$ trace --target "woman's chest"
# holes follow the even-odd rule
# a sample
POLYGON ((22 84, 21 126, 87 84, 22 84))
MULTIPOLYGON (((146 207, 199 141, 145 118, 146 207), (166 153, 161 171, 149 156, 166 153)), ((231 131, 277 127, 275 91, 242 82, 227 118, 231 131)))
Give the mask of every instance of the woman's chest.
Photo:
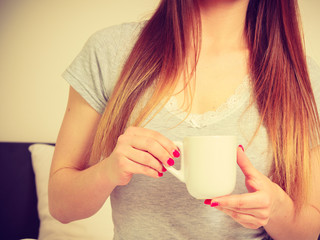
POLYGON ((177 102, 180 107, 185 109, 190 106, 191 113, 202 114, 209 111, 215 111, 237 92, 237 90, 243 83, 248 75, 247 65, 243 58, 239 56, 224 58, 214 59, 203 56, 199 58, 195 72, 187 85, 186 84, 188 81, 184 75, 179 80, 175 92, 179 94, 175 95, 177 102), (183 91, 184 88, 188 91, 183 91))

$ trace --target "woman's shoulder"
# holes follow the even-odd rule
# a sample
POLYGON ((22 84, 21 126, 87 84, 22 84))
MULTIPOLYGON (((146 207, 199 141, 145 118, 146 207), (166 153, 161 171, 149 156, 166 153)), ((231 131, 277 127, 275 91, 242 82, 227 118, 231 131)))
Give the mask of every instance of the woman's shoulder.
POLYGON ((113 89, 122 66, 126 57, 135 43, 134 39, 136 39, 144 25, 144 22, 139 22, 135 23, 125 23, 108 27, 95 32, 89 37, 80 52, 63 74, 63 76, 76 91, 80 93, 83 98, 98 112, 102 114, 108 99, 113 89))
POLYGON ((101 48, 106 47, 110 48, 121 45, 131 44, 136 41, 134 41, 139 35, 146 22, 147 21, 143 21, 139 22, 128 22, 120 24, 109 26, 99 30, 95 32, 89 37, 88 42, 90 44, 98 46, 101 48))

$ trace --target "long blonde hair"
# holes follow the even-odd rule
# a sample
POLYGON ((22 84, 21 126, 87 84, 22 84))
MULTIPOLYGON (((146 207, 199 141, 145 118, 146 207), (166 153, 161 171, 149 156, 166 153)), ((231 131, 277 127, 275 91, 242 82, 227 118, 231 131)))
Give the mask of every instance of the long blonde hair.
MULTIPOLYGON (((286 191, 300 209, 308 196, 309 190, 311 168, 310 151, 311 147, 319 143, 320 130, 319 119, 315 101, 310 82, 302 38, 299 26, 298 6, 296 0, 270 0, 266 1, 250 0, 248 7, 246 19, 246 34, 250 53, 249 64, 255 100, 261 115, 261 121, 267 129, 274 153, 274 158, 270 174, 271 179, 286 191)), ((201 39, 201 25, 200 12, 197 0, 162 0, 154 14, 143 29, 126 62, 99 124, 92 150, 90 165, 94 164, 103 156, 108 156, 114 148, 118 138, 124 131, 133 109, 141 98, 151 86, 155 86, 152 96, 140 113, 133 125, 140 126, 155 107, 171 96, 179 78, 187 63, 188 46, 192 45, 196 52, 195 60, 198 56, 201 39)))

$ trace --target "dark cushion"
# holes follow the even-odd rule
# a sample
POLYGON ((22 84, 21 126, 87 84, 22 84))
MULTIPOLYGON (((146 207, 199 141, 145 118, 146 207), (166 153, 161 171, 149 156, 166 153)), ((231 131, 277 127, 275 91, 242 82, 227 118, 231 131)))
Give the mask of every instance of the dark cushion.
POLYGON ((32 168, 31 155, 27 148, 32 144, 30 143, 8 143, 0 142, 0 159, 1 163, 0 172, 0 210, 0 239, 13 240, 25 238, 38 238, 39 226, 40 223, 37 210, 37 198, 34 173, 32 168))

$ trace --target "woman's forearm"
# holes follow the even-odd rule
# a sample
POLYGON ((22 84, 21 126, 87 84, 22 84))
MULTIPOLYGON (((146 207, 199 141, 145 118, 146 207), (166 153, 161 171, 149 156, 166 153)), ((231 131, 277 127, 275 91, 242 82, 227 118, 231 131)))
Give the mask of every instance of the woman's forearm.
POLYGON ((275 240, 317 240, 320 230, 320 214, 315 208, 310 205, 306 205, 302 208, 300 213, 295 217, 295 207, 294 203, 290 197, 286 193, 282 192, 281 201, 276 210, 276 214, 271 218, 266 226, 264 226, 265 229, 271 237, 275 240))
POLYGON ((89 217, 95 214, 100 209, 115 187, 115 185, 110 181, 100 165, 105 161, 103 161, 85 170, 79 170, 71 168, 64 168, 57 171, 50 177, 49 184, 49 204, 50 214, 62 223, 67 223, 73 221, 89 217))

